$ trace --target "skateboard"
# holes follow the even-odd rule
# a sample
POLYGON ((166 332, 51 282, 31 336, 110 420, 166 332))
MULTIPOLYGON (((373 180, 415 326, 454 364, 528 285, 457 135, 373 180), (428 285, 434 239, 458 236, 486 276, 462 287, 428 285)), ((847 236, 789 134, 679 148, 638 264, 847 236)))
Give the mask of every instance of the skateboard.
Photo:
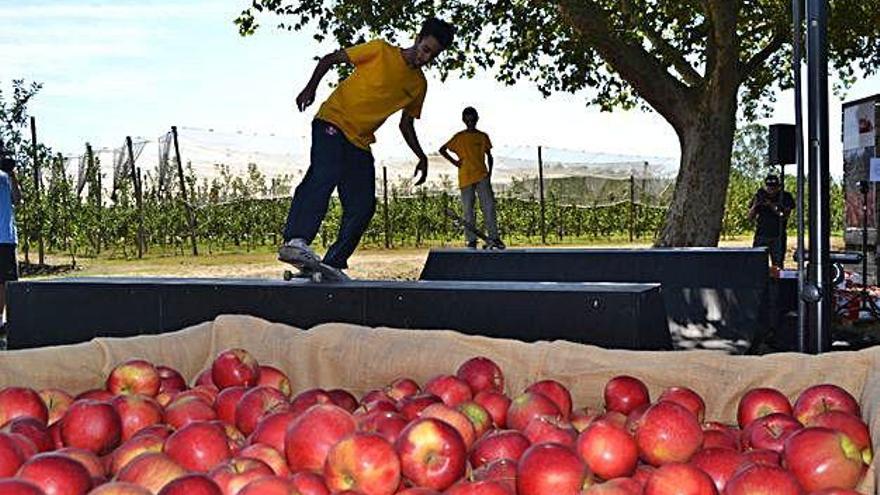
POLYGON ((315 283, 328 282, 343 282, 352 280, 340 270, 320 262, 316 262, 297 264, 289 263, 299 271, 297 272, 290 270, 284 270, 282 278, 286 281, 290 281, 294 279, 308 279, 315 283))
POLYGON ((444 212, 446 216, 453 220, 457 224, 464 229, 474 235, 485 243, 482 249, 489 249, 502 250, 506 248, 503 243, 497 240, 491 239, 482 231, 449 208, 445 208, 444 212))

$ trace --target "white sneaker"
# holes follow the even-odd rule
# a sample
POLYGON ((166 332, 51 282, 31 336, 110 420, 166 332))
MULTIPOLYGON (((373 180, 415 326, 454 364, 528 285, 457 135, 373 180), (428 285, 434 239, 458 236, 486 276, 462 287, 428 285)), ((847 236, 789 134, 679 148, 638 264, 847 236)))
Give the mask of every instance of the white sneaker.
POLYGON ((297 266, 308 265, 314 265, 320 263, 321 259, 309 246, 302 238, 294 238, 281 246, 278 255, 278 259, 283 262, 297 266))

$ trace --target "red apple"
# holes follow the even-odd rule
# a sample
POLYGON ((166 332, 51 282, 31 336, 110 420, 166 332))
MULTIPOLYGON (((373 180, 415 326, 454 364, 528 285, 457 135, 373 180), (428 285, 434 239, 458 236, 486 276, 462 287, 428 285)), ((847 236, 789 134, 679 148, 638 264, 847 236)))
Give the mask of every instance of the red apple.
MULTIPOLYGON (((641 423, 642 418, 644 414, 650 406, 650 404, 644 404, 635 408, 626 416, 626 420, 624 426, 627 431, 634 435, 641 423)), ((615 412, 609 412, 605 415, 613 414, 615 412)))
POLYGON ((118 414, 122 423, 122 441, 125 441, 133 437, 136 433, 145 428, 153 425, 162 423, 164 419, 163 409, 155 400, 146 396, 138 395, 121 395, 114 398, 111 403, 118 414))
POLYGON ((443 495, 514 495, 514 491, 510 489, 508 485, 498 481, 486 480, 487 481, 461 482, 454 485, 447 490, 443 495))
POLYGON ((98 456, 88 450, 71 447, 67 447, 58 450, 53 453, 67 456, 81 463, 88 471, 93 481, 98 480, 102 481, 106 479, 108 473, 104 463, 98 456))
POLYGON ((604 395, 605 407, 607 411, 617 411, 627 415, 636 408, 642 405, 648 405, 650 402, 649 391, 645 384, 640 380, 634 377, 625 375, 621 375, 613 378, 606 383, 604 390, 604 395))
POLYGON ((168 436, 169 436, 175 431, 169 426, 165 424, 157 424, 145 428, 136 433, 135 437, 143 435, 154 435, 166 440, 168 436))
POLYGON ((793 434, 786 440, 783 455, 784 464, 806 491, 815 491, 827 488, 854 488, 860 481, 865 471, 865 466, 860 449, 846 435, 830 429, 821 427, 807 427, 793 434))
POLYGON ((605 480, 621 477, 631 476, 634 472, 638 461, 638 447, 634 438, 624 428, 604 420, 599 420, 594 422, 583 431, 577 439, 576 452, 594 474, 605 480))
POLYGON ((7 423, 1 430, 8 433, 15 433, 23 435, 32 441, 38 452, 44 452, 53 449, 54 443, 47 427, 45 423, 33 417, 19 417, 7 423))
POLYGON ((759 449, 767 449, 782 453, 784 443, 788 437, 804 427, 795 419, 791 416, 779 413, 773 413, 760 417, 745 427, 741 435, 742 448, 746 450, 759 449))
POLYGON ((7 495, 46 495, 46 493, 37 485, 29 481, 9 478, 7 479, 0 478, 0 493, 7 495))
POLYGON ((421 418, 434 418, 443 421, 456 429, 464 441, 466 450, 470 449, 476 439, 474 427, 466 415, 442 403, 430 405, 422 411, 421 418))
POLYGON ((243 487, 238 493, 238 495, 296 495, 297 493, 291 481, 283 477, 277 476, 266 476, 252 481, 243 487))
POLYGON ((348 391, 341 389, 334 389, 327 391, 327 395, 331 398, 332 403, 352 413, 358 408, 358 400, 348 391))
POLYGON ((223 428, 214 423, 208 422, 194 422, 185 426, 168 437, 165 442, 165 452, 172 459, 183 467, 190 471, 207 472, 232 456, 226 433, 223 428))
POLYGON ((397 412, 397 407, 394 401, 387 399, 379 399, 362 403, 360 410, 364 412, 380 411, 389 412, 397 412))
POLYGON ((357 432, 338 442, 328 453, 323 471, 327 486, 333 492, 348 490, 355 490, 366 495, 393 495, 397 490, 401 480, 401 465, 394 448, 387 440, 377 434, 357 432))
POLYGON ((188 388, 185 380, 179 372, 173 368, 160 365, 161 366, 155 366, 160 378, 160 385, 159 392, 178 392, 186 390, 188 388))
POLYGON ((193 395, 189 395, 185 396, 181 394, 174 399, 165 409, 165 420, 168 425, 177 430, 193 422, 216 420, 217 416, 215 411, 211 406, 211 402, 207 401, 200 397, 193 395))
MULTIPOLYGON (((829 411, 816 416, 812 417, 805 426, 816 427, 824 427, 832 429, 847 435, 853 442, 863 453, 863 458, 871 455, 871 442, 870 433, 867 425, 860 418, 848 413, 841 411, 829 411)), ((865 461, 870 464, 870 457, 865 461)))
POLYGON ((247 435, 253 432, 257 424, 262 417, 269 413, 283 412, 290 409, 290 405, 287 401, 286 397, 280 390, 266 386, 257 386, 247 391, 242 397, 236 408, 235 417, 235 425, 243 434, 247 435))
POLYGON ((517 495, 579 495, 586 487, 589 482, 587 467, 573 450, 556 444, 548 443, 533 446, 526 450, 518 462, 517 483, 517 495))
POLYGON ((427 393, 435 395, 441 399, 445 404, 451 407, 455 407, 461 403, 472 399, 473 397, 470 387, 466 382, 452 375, 438 375, 429 380, 425 385, 424 389, 427 393))
POLYGON ((155 453, 164 451, 164 439, 155 435, 138 435, 124 443, 110 454, 110 473, 116 474, 135 458, 142 454, 151 452, 155 453))
POLYGON ((0 432, 0 478, 10 477, 14 475, 25 460, 24 454, 15 441, 10 435, 0 432))
POLYGON ((284 451, 291 471, 309 470, 319 473, 323 468, 327 454, 332 447, 343 438, 354 432, 357 424, 351 414, 337 405, 314 405, 295 419, 287 428, 284 451))
POLYGON ((89 495, 152 495, 154 494, 147 489, 135 484, 124 482, 111 482, 102 485, 89 492, 89 495))
POLYGON ((419 487, 412 487, 398 491, 396 495, 441 495, 441 493, 435 490, 419 487))
POLYGON ((534 417, 541 416, 563 417, 557 405, 553 401, 543 394, 532 392, 525 392, 512 401, 508 410, 506 419, 508 427, 522 431, 534 417))
POLYGON ((532 444, 523 433, 515 430, 496 430, 480 438, 474 445, 469 458, 472 468, 478 468, 486 464, 499 459, 509 459, 517 462, 521 456, 532 444))
POLYGON ((210 404, 214 403, 219 392, 219 389, 210 385, 199 385, 186 391, 182 391, 174 395, 173 400, 180 400, 187 397, 196 397, 210 404))
MULTIPOLYGON (((48 431, 52 439, 54 448, 58 449, 64 447, 63 441, 61 437, 61 425, 60 421, 55 423, 50 426, 48 431)), ((36 447, 33 448, 36 449, 36 447)))
POLYGON ((762 464, 752 464, 741 469, 726 483, 724 495, 752 495, 759 494, 788 495, 804 495, 803 490, 791 473, 779 467, 762 464))
POLYGON ((196 375, 192 382, 192 387, 201 386, 212 386, 217 388, 217 385, 213 382, 212 373, 212 367, 210 366, 203 370, 196 375))
POLYGON ((72 404, 60 424, 62 440, 65 446, 82 448, 103 456, 121 444, 122 425, 120 417, 111 404, 86 399, 76 401, 72 404))
POLYGON ((647 409, 640 421, 640 425, 636 431, 636 441, 643 458, 649 463, 656 466, 674 462, 687 462, 693 454, 700 449, 703 439, 703 434, 699 423, 694 415, 687 409, 675 402, 669 401, 659 401, 647 409))
POLYGON ((650 465, 646 464, 640 464, 637 468, 635 473, 631 478, 638 483, 643 487, 647 484, 647 481, 656 469, 656 468, 650 465))
POLYGON ((746 456, 734 450, 723 448, 706 448, 695 454, 691 459, 690 463, 703 471, 711 477, 719 493, 723 492, 726 485, 729 481, 740 468, 748 463, 746 456))
POLYGON ((507 412, 510 406, 511 401, 507 396, 502 393, 493 391, 482 391, 475 395, 474 402, 484 407, 491 417, 496 428, 506 428, 506 424, 507 412))
POLYGON ((456 376, 468 384, 474 395, 484 391, 504 392, 504 376, 499 366, 493 361, 486 357, 479 356, 470 359, 461 364, 456 372, 456 376))
POLYGON ((584 495, 642 495, 643 485, 631 478, 615 478, 602 483, 591 485, 584 493, 584 495))
POLYGON ((283 411, 285 412, 271 413, 266 415, 259 421, 255 429, 249 438, 249 443, 253 444, 258 443, 262 443, 271 446, 280 452, 284 452, 285 446, 285 437, 288 426, 296 419, 297 415, 291 411, 283 411))
POLYGON ((180 477, 172 481, 166 485, 159 491, 158 495, 223 495, 218 485, 207 476, 203 474, 189 474, 180 477))
POLYGON ((116 366, 110 373, 106 381, 106 389, 114 395, 129 394, 137 394, 154 397, 158 394, 160 388, 161 380, 158 371, 152 363, 142 359, 131 359, 116 366))
POLYGON ((792 414, 792 407, 787 397, 778 390, 771 388, 756 388, 750 390, 743 395, 739 402, 737 412, 737 420, 740 428, 744 428, 749 424, 756 419, 773 413, 792 414))
POLYGON ((85 399, 97 401, 102 402, 108 402, 112 400, 114 396, 112 393, 104 389, 90 389, 79 394, 74 397, 74 402, 85 399))
POLYGON ((19 417, 32 417, 44 423, 48 423, 48 410, 45 404, 37 392, 29 388, 19 387, 8 387, 0 390, 0 427, 12 420, 19 417))
POLYGON ((164 487, 173 481, 187 474, 185 469, 175 462, 164 453, 146 453, 137 457, 118 473, 116 480, 133 483, 143 487, 154 493, 160 492, 164 487))
POLYGON ((748 463, 775 466, 780 466, 782 461, 781 454, 778 452, 766 449, 759 449, 743 452, 743 454, 746 458, 748 463))
POLYGON ((858 403, 852 395, 841 387, 831 384, 822 384, 807 388, 798 397, 793 406, 793 416, 803 424, 807 424, 812 418, 825 412, 835 410, 849 413, 861 417, 861 411, 858 403))
POLYGON ((332 398, 325 390, 317 388, 306 390, 296 395, 291 401, 291 411, 298 415, 304 412, 316 404, 333 404, 332 398))
POLYGON ((52 453, 42 453, 31 458, 21 466, 16 476, 19 479, 32 482, 44 491, 46 495, 85 495, 92 488, 92 479, 87 470, 82 464, 68 456, 52 453))
POLYGON ((377 433, 393 444, 399 436, 400 432, 406 427, 407 421, 399 414, 394 412, 380 411, 373 411, 367 413, 356 415, 355 417, 358 426, 358 430, 364 432, 377 433))
POLYGON ((330 495, 330 492, 325 483, 323 476, 307 471, 293 473, 289 478, 294 487, 296 494, 303 495, 330 495))
POLYGON ((679 463, 669 463, 660 467, 650 475, 644 488, 644 495, 713 495, 717 493, 713 480, 702 470, 689 464, 679 463))
POLYGON ((474 401, 467 401, 460 404, 457 408, 462 413, 470 420, 475 432, 476 438, 480 438, 487 432, 493 428, 493 419, 485 408, 474 401))
POLYGON ((548 379, 536 382, 527 387, 525 391, 543 394, 555 404, 561 413, 563 419, 568 420, 572 411, 572 401, 570 393, 566 387, 557 381, 548 379))
POLYGON ((241 386, 235 386, 226 388, 219 392, 213 404, 213 408, 216 412, 216 418, 228 424, 235 425, 235 415, 236 409, 242 397, 249 389, 241 386))
POLYGON ((262 461, 250 458, 232 458, 217 466, 209 473, 209 477, 218 485, 224 495, 236 495, 244 486, 253 481, 260 478, 274 475, 272 469, 262 461))
POLYGON ((855 490, 849 489, 829 488, 810 493, 810 495, 861 495, 861 493, 855 490))
POLYGON ((474 470, 471 476, 474 481, 495 481, 500 482, 507 486, 511 493, 516 493, 517 461, 505 458, 501 458, 489 462, 474 470))
POLYGON ((399 378, 395 380, 384 389, 386 395, 395 401, 400 401, 405 398, 421 393, 421 389, 417 382, 409 378, 399 378))
POLYGON ((290 473, 285 456, 269 445, 257 443, 248 446, 242 449, 236 457, 256 459, 263 462, 271 468, 275 475, 280 476, 287 477, 290 473))
POLYGON ((691 389, 686 387, 670 387, 663 392, 658 399, 658 401, 671 401, 675 402, 689 410, 696 417, 698 421, 702 423, 705 411, 705 403, 700 395, 691 389))
POLYGON ((579 433, 584 431, 600 414, 598 410, 588 407, 584 407, 579 409, 573 410, 570 420, 572 427, 579 433))
POLYGON ((411 421, 419 417, 422 411, 431 404, 443 402, 440 398, 432 394, 426 394, 422 393, 407 397, 400 401, 398 409, 407 421, 411 421))
POLYGON ((393 403, 396 401, 386 394, 385 390, 381 389, 373 389, 363 394, 359 402, 363 405, 376 401, 388 401, 393 403))
POLYGON ((566 421, 552 416, 539 416, 532 419, 523 431, 523 434, 529 439, 532 444, 549 443, 556 443, 574 449, 578 434, 566 421))
POLYGON ((292 391, 290 381, 286 374, 277 368, 266 365, 260 365, 260 371, 259 378, 256 385, 261 386, 269 386, 279 391, 288 399, 290 398, 292 391))
POLYGON ((7 433, 9 439, 11 439, 16 445, 23 456, 24 460, 28 459, 39 453, 39 452, 33 441, 32 441, 27 437, 19 433, 7 433))
POLYGON ((260 376, 260 367, 257 361, 246 350, 237 348, 223 351, 214 360, 211 367, 211 376, 213 384, 221 390, 228 387, 235 386, 240 386, 251 387, 258 383, 260 376))
POLYGON ((73 401, 73 396, 63 390, 50 388, 39 391, 39 395, 47 407, 48 413, 48 425, 50 426, 62 418, 73 401))
POLYGON ((414 421, 402 431, 395 445, 396 450, 400 459, 402 476, 412 485, 442 491, 449 487, 464 475, 466 467, 467 451, 460 435, 453 427, 442 421, 431 418, 425 418, 414 421))
POLYGON ((725 448, 733 450, 739 450, 738 438, 727 433, 716 430, 704 430, 704 435, 703 448, 725 448))

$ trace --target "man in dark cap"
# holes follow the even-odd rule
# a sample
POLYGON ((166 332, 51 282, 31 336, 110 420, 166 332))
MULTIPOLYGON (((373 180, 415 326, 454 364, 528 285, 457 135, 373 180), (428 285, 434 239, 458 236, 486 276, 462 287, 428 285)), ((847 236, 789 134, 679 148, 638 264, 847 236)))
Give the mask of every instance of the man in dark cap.
POLYGON ((750 220, 757 220, 754 238, 753 247, 768 247, 771 261, 774 267, 783 268, 787 243, 786 227, 788 218, 795 205, 793 196, 789 193, 782 190, 780 178, 772 174, 765 177, 764 186, 757 191, 750 206, 749 215, 750 220))

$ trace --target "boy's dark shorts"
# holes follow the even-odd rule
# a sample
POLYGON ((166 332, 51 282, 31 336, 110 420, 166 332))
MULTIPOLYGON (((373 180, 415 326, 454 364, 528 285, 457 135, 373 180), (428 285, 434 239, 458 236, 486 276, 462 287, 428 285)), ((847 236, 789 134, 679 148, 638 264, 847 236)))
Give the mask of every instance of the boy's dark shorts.
POLYGON ((18 264, 16 256, 16 245, 12 244, 0 244, 0 283, 18 280, 18 264))

